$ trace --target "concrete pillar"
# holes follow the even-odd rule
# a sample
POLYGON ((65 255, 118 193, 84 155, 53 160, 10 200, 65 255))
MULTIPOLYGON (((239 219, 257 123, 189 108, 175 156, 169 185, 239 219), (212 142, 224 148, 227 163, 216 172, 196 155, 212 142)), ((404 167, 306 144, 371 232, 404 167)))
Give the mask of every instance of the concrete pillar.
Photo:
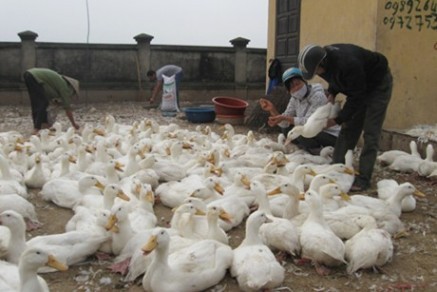
POLYGON ((137 51, 137 68, 138 88, 137 101, 144 101, 146 98, 146 94, 143 89, 142 82, 146 77, 146 71, 150 70, 151 58, 151 52, 150 45, 151 41, 154 37, 150 35, 142 33, 134 37, 137 43, 138 50, 137 51))
POLYGON ((36 66, 36 45, 35 41, 38 36, 38 34, 34 32, 30 31, 25 31, 18 33, 19 38, 20 36, 21 42, 21 72, 24 73, 27 69, 32 68, 36 66))
POLYGON ((250 40, 243 38, 239 37, 229 41, 234 46, 235 50, 235 81, 236 85, 245 85, 247 81, 247 45, 250 41, 250 40))
POLYGON ((150 35, 142 33, 134 37, 134 38, 137 42, 138 49, 137 54, 137 58, 139 65, 139 69, 140 73, 143 78, 145 77, 146 73, 150 68, 151 60, 151 52, 150 45, 151 41, 154 37, 150 35))

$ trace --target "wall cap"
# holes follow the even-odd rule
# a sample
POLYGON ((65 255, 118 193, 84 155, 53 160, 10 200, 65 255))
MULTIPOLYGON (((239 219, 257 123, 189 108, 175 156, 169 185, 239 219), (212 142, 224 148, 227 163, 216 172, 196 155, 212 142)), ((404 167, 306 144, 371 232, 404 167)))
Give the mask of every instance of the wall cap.
POLYGON ((18 33, 18 35, 22 41, 29 40, 35 40, 38 36, 38 34, 32 31, 28 30, 26 31, 25 31, 18 33))

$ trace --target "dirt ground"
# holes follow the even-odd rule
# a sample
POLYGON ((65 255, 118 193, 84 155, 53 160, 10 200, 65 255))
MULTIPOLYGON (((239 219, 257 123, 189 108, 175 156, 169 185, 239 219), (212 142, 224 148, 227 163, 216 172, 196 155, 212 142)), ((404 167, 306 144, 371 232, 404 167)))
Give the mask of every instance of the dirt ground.
MULTIPOLYGON (((420 199, 414 212, 402 214, 401 218, 408 228, 409 236, 394 240, 395 250, 392 262, 384 266, 383 273, 371 271, 362 271, 350 276, 345 271, 344 267, 334 271, 331 275, 323 277, 316 274, 315 269, 309 265, 296 266, 292 258, 287 258, 283 263, 286 270, 286 278, 283 284, 284 291, 437 291, 437 204, 436 183, 413 174, 400 174, 376 165, 373 186, 377 181, 384 178, 392 178, 401 183, 408 181, 413 183, 419 190, 426 194, 426 198, 420 199)), ((109 261, 99 261, 91 256, 87 261, 79 265, 69 267, 69 271, 51 273, 42 275, 47 281, 51 291, 143 291, 140 278, 136 283, 124 283, 120 275, 111 273, 108 269, 109 261)), ((193 130, 196 125, 179 118, 163 118, 157 110, 144 110, 139 103, 119 103, 117 104, 84 104, 76 106, 75 115, 79 124, 89 123, 98 124, 107 112, 114 115, 118 123, 130 124, 134 121, 149 117, 155 117, 161 124, 174 123, 193 130)), ((40 221, 44 224, 41 228, 29 233, 28 237, 44 234, 60 233, 64 231, 65 224, 73 214, 71 210, 60 208, 53 204, 42 201, 36 195, 39 190, 30 190, 35 195, 32 201, 36 207, 40 221)), ((0 118, 0 131, 17 130, 28 136, 32 130, 28 108, 20 106, 2 106, 0 118)), ((219 284, 207 291, 239 291, 237 282, 228 274, 219 284)), ((167 226, 171 213, 169 209, 159 204, 154 209, 161 226, 167 226)), ((244 225, 229 232, 231 246, 236 247, 244 237, 244 225)), ((69 124, 65 116, 62 112, 57 119, 65 126, 69 124)), ((240 126, 235 129, 240 133, 247 133, 247 128, 240 126)), ((218 123, 209 124, 215 131, 220 132, 218 123)), ((269 135, 256 133, 257 138, 269 135)), ((270 135, 271 139, 276 139, 276 135, 270 135)), ((369 195, 375 195, 374 191, 369 195)))

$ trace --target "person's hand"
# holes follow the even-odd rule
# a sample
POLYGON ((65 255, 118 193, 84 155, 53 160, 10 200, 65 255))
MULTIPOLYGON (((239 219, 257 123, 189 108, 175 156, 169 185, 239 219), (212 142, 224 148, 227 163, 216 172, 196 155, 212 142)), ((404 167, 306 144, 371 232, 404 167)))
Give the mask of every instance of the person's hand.
POLYGON ((327 96, 328 102, 332 103, 333 105, 335 101, 335 96, 331 93, 328 93, 327 96))
POLYGON ((329 128, 337 124, 334 119, 328 119, 327 122, 327 124, 325 128, 329 128))
POLYGON ((268 125, 272 127, 277 125, 282 121, 286 119, 286 117, 282 115, 278 115, 274 116, 270 116, 268 120, 268 125))
POLYGON ((264 98, 261 98, 259 101, 260 106, 262 110, 267 111, 269 112, 273 110, 274 108, 273 104, 268 100, 264 98))

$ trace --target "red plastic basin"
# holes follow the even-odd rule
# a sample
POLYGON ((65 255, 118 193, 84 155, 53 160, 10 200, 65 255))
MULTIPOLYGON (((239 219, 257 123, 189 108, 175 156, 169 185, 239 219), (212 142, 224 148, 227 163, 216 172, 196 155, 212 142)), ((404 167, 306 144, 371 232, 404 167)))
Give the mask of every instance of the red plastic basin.
POLYGON ((249 104, 246 101, 239 98, 223 96, 218 96, 211 99, 215 106, 215 111, 217 115, 244 115, 245 111, 249 104))

